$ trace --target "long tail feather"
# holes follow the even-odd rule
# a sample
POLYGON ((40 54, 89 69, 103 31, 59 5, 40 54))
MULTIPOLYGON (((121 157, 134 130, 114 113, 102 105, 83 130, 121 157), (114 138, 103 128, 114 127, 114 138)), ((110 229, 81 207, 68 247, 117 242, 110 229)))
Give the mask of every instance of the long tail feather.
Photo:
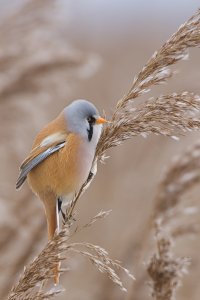
MULTIPOLYGON (((52 193, 48 193, 48 194, 43 195, 42 199, 45 207, 45 211, 47 220, 48 236, 48 240, 52 240, 57 229, 58 231, 59 229, 59 219, 58 204, 56 196, 52 193)), ((54 283, 56 286, 59 282, 59 275, 60 263, 58 263, 53 270, 54 276, 54 283)))

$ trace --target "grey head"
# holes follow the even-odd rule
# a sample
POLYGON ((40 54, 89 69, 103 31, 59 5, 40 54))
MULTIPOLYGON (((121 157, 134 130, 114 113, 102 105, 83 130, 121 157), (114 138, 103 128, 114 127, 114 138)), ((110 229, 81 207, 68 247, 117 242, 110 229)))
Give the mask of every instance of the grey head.
POLYGON ((99 113, 96 107, 90 102, 86 100, 80 99, 74 101, 64 109, 64 115, 66 123, 67 129, 71 132, 79 134, 82 138, 90 142, 97 144, 98 141, 101 133, 102 128, 102 124, 106 121, 102 118, 100 118, 99 113))

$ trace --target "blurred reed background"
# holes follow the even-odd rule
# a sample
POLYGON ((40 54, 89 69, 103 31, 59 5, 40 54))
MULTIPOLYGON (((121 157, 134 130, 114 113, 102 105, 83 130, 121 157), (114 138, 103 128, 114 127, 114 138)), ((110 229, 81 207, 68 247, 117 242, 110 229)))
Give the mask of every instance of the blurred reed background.
MULTIPOLYGON (((78 98, 85 98, 94 102, 101 112, 105 110, 107 116, 111 115, 116 103, 128 89, 134 77, 150 57, 177 28, 180 24, 187 20, 198 8, 198 4, 187 1, 101 1, 93 0, 63 1, 43 0, 25 1, 19 0, 10 2, 0 0, 0 136, 1 140, 0 149, 0 224, 1 228, 0 243, 1 258, 0 289, 0 299, 4 299, 26 264, 42 249, 46 242, 46 225, 42 205, 32 194, 26 184, 19 193, 15 191, 15 183, 18 173, 18 167, 30 149, 34 136, 43 125, 53 118, 72 100, 78 98)), ((65 265, 71 269, 60 280, 67 290, 56 299, 132 299, 136 300, 151 299, 151 291, 147 284, 150 280, 146 270, 146 265, 154 251, 154 241, 153 232, 147 231, 149 218, 154 212, 155 200, 160 179, 174 156, 183 153, 187 145, 191 145, 198 139, 199 133, 189 133, 178 142, 162 136, 136 137, 127 142, 122 146, 109 151, 110 158, 104 166, 100 165, 98 174, 91 186, 80 200, 77 209, 77 224, 83 224, 101 210, 113 209, 111 215, 87 230, 75 236, 75 240, 91 242, 102 246, 108 250, 112 258, 118 259, 133 272, 136 278, 135 283, 127 281, 128 294, 123 294, 105 275, 101 274, 83 258, 71 257, 65 265)), ((197 279, 200 275, 199 260, 199 233, 178 240, 173 250, 176 255, 192 257, 189 273, 183 280, 183 286, 178 290, 177 299, 199 299, 200 290, 197 279)), ((161 93, 178 92, 185 90, 192 91, 198 94, 200 73, 199 62, 199 49, 191 49, 190 59, 175 66, 179 73, 165 85, 152 89, 151 96, 155 96, 161 93)), ((198 206, 199 187, 186 194, 187 204, 198 206)), ((196 215, 196 225, 200 221, 196 215)), ((143 101, 146 97, 142 97, 139 101, 143 101)))

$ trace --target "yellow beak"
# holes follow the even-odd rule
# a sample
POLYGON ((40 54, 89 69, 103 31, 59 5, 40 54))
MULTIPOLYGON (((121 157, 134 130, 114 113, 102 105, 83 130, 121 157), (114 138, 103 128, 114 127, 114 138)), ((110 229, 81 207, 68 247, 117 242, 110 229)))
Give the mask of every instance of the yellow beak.
POLYGON ((95 123, 98 124, 102 124, 108 122, 107 120, 101 117, 98 118, 98 120, 97 118, 95 123))

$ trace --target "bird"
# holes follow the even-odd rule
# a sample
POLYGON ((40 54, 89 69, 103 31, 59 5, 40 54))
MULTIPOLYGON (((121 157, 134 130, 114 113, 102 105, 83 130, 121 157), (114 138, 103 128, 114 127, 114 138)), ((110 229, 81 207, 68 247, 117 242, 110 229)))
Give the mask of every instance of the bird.
MULTIPOLYGON (((108 121, 105 118, 101 117, 95 105, 87 100, 79 99, 72 102, 62 110, 62 112, 52 121, 45 126, 38 134, 35 139, 31 150, 28 156, 22 163, 20 167, 20 173, 16 183, 16 189, 19 189, 27 178, 29 186, 33 192, 43 203, 47 222, 48 240, 52 240, 55 234, 56 230, 59 230, 59 212, 62 212, 61 206, 63 202, 72 200, 73 198, 87 179, 90 173, 95 154, 96 147, 102 131, 102 125, 108 121)), ((54 269, 54 283, 56 286, 59 282, 59 264, 54 269)))

